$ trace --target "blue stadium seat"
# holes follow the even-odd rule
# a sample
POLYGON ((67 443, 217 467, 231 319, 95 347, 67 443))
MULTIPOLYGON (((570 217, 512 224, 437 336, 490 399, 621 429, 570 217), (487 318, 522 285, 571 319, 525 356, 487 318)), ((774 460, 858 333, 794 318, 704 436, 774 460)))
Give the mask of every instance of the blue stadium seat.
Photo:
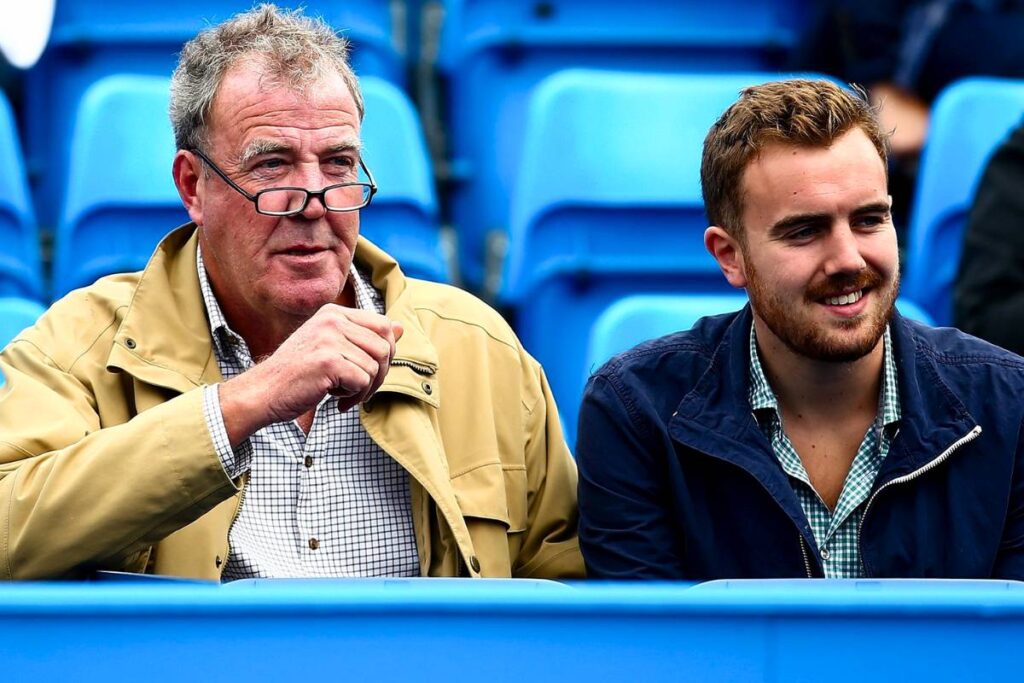
POLYGON ((946 89, 934 104, 928 138, 922 157, 910 227, 904 292, 924 307, 939 324, 950 324, 952 319, 952 289, 960 258, 967 215, 987 159, 1024 114, 1024 81, 972 77, 956 83, 946 89))
POLYGON ((45 309, 38 301, 17 297, 0 297, 0 348, 4 347, 24 329, 34 324, 45 309))
POLYGON ((0 296, 17 295, 38 298, 42 297, 42 287, 38 233, 27 186, 25 169, 12 111, 6 97, 0 91, 0 296))
POLYGON ((522 162, 512 199, 510 251, 501 300, 516 310, 516 327, 525 346, 545 367, 566 424, 573 430, 582 377, 580 369, 592 323, 609 303, 629 293, 733 292, 710 255, 702 247, 706 225, 699 183, 699 165, 704 137, 712 124, 735 99, 743 87, 770 79, 768 74, 668 75, 572 70, 549 77, 537 89, 528 114, 522 162))
MULTIPOLYGON (((165 77, 122 75, 106 77, 90 88, 83 99, 73 140, 65 205, 55 241, 54 292, 58 296, 108 273, 142 269, 161 236, 189 219, 173 183, 171 169, 176 147, 168 117, 169 79, 165 77), (103 160, 102 172, 98 172, 97 160, 103 160)), ((367 77, 361 82, 368 112, 363 134, 368 163, 381 190, 361 216, 366 234, 400 260, 407 275, 448 282, 448 271, 440 243, 436 199, 425 146, 416 114, 405 94, 384 80, 367 77)))
POLYGON ((519 163, 528 96, 535 85, 556 71, 575 67, 653 72, 714 72, 776 70, 781 67, 808 13, 809 0, 722 0, 714 3, 655 0, 547 0, 543 2, 509 2, 502 0, 447 0, 438 64, 448 83, 447 112, 453 186, 453 218, 459 237, 460 267, 467 284, 475 288, 485 283, 485 261, 493 262, 509 232, 509 196, 519 163))
POLYGON ((398 259, 405 275, 441 282, 450 282, 448 263, 442 248, 436 195, 432 171, 421 124, 409 98, 395 86, 381 79, 369 77, 360 80, 365 103, 366 114, 361 131, 366 161, 380 189, 370 205, 361 212, 360 231, 376 244, 398 259))
POLYGON ((79 108, 70 153, 65 201, 54 245, 53 292, 58 297, 72 289, 90 284, 98 277, 115 272, 140 270, 162 236, 188 219, 172 179, 172 164, 176 149, 168 117, 169 81, 166 77, 118 75, 103 78, 88 89, 79 108))
MULTIPOLYGON (((74 122, 74 113, 89 86, 104 76, 123 73, 170 77, 182 44, 205 27, 253 6, 252 0, 179 0, 175 2, 139 2, 132 0, 63 0, 57 2, 50 42, 39 63, 26 76, 26 119, 28 155, 34 169, 39 172, 37 197, 54 197, 59 190, 74 122)), ((302 3, 308 15, 320 16, 343 32, 353 43, 353 65, 359 75, 375 75, 403 85, 405 77, 404 61, 395 46, 390 0, 362 0, 358 2, 336 2, 332 0, 307 0, 302 3)), ((49 202, 39 200, 36 209, 44 225, 55 222, 57 217, 49 202)))

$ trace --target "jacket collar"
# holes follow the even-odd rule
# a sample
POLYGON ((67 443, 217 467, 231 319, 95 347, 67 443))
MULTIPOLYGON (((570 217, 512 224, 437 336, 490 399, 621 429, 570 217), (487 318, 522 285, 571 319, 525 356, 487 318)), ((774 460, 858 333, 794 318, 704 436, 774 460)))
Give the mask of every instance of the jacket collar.
MULTIPOLYGON (((161 241, 138 282, 107 359, 107 367, 114 371, 123 371, 146 383, 184 392, 203 384, 220 381, 221 377, 214 354, 211 335, 198 280, 196 257, 199 231, 191 223, 174 231, 161 241)), ((379 391, 402 393, 437 407, 440 399, 440 389, 435 377, 438 367, 437 353, 419 322, 408 294, 404 276, 392 258, 361 236, 356 247, 356 260, 372 274, 372 284, 383 292, 388 316, 402 322, 406 331, 396 346, 395 364, 379 391)))
MULTIPOLYGON (((710 363, 691 391, 683 397, 669 424, 669 433, 676 440, 694 449, 735 464, 753 474, 788 512, 791 504, 800 507, 752 412, 748 397, 749 383, 749 332, 753 317, 748 305, 730 320, 707 332, 704 341, 714 349, 710 363)), ((934 359, 934 350, 909 321, 895 312, 890 327, 898 378, 902 414, 898 431, 877 478, 875 487, 925 466, 973 428, 976 422, 942 378, 934 359)))
POLYGON ((691 390, 682 398, 668 425, 669 434, 673 439, 694 450, 738 466, 754 476, 793 521, 811 547, 815 547, 813 535, 792 486, 772 450, 770 444, 758 425, 749 401, 749 338, 752 316, 749 304, 730 319, 726 319, 713 328, 703 327, 706 332, 705 344, 713 349, 710 364, 691 390))

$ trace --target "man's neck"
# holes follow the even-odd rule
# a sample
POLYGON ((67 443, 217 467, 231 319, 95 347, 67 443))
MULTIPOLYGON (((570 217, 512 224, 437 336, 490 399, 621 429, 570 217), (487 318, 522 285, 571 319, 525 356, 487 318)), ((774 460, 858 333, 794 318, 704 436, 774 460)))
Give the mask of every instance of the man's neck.
POLYGON ((759 357, 766 375, 783 413, 824 420, 842 421, 849 416, 873 416, 877 413, 884 358, 884 345, 881 338, 873 350, 861 358, 851 362, 839 363, 814 360, 794 352, 773 334, 762 322, 755 319, 759 357))

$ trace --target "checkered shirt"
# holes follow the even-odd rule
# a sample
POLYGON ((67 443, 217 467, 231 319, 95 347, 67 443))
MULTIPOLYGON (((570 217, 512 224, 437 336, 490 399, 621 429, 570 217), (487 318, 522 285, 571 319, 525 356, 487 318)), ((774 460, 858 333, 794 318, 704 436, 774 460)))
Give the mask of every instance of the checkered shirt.
MULTIPOLYGON (((250 473, 240 509, 229 533, 230 552, 221 578, 225 581, 261 577, 351 576, 418 576, 420 572, 412 519, 408 473, 372 440, 360 423, 358 406, 340 413, 336 398, 327 395, 319 402, 308 436, 295 421, 274 424, 260 430, 232 451, 223 419, 216 384, 204 388, 204 413, 219 456, 229 477, 250 473)), ((222 376, 228 381, 254 365, 246 342, 230 329, 209 283, 200 254, 198 273, 214 342, 214 351, 222 376)), ((353 266, 352 276, 359 308, 384 313, 382 297, 353 266)))
POLYGON ((866 432, 852 463, 834 512, 830 511, 812 486, 801 460, 784 430, 776 398, 763 371, 757 349, 755 332, 752 325, 750 337, 750 402, 771 444, 775 455, 788 475, 817 542, 826 578, 857 578, 863 576, 859 542, 860 521, 864 508, 881 465, 888 452, 891 438, 889 431, 901 417, 896 371, 889 328, 885 330, 883 338, 884 355, 878 414, 866 432))

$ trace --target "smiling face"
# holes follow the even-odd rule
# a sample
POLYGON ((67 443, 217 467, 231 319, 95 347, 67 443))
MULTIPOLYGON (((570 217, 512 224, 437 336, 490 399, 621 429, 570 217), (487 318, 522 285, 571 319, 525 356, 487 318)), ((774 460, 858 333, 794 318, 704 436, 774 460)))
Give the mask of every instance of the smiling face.
POLYGON ((742 178, 743 201, 742 222, 744 236, 739 242, 736 269, 729 281, 748 290, 759 340, 770 345, 776 340, 794 353, 817 361, 846 362, 856 360, 876 349, 891 315, 898 289, 898 249, 890 212, 885 169, 877 150, 861 129, 853 128, 825 148, 770 144, 748 165, 742 178))
MULTIPOLYGON (((191 217, 199 226, 204 263, 219 301, 229 318, 287 319, 294 328, 326 303, 339 301, 348 278, 359 229, 358 212, 327 212, 320 201, 312 197, 304 212, 287 218, 257 214, 255 205, 203 167, 197 156, 179 151, 195 167, 194 199, 187 203, 191 217)), ((259 64, 243 61, 228 69, 214 100, 208 125, 208 146, 202 151, 238 185, 252 195, 267 188, 289 186, 317 190, 329 185, 357 181, 360 123, 356 105, 340 75, 330 74, 301 93, 266 78, 259 64)))

